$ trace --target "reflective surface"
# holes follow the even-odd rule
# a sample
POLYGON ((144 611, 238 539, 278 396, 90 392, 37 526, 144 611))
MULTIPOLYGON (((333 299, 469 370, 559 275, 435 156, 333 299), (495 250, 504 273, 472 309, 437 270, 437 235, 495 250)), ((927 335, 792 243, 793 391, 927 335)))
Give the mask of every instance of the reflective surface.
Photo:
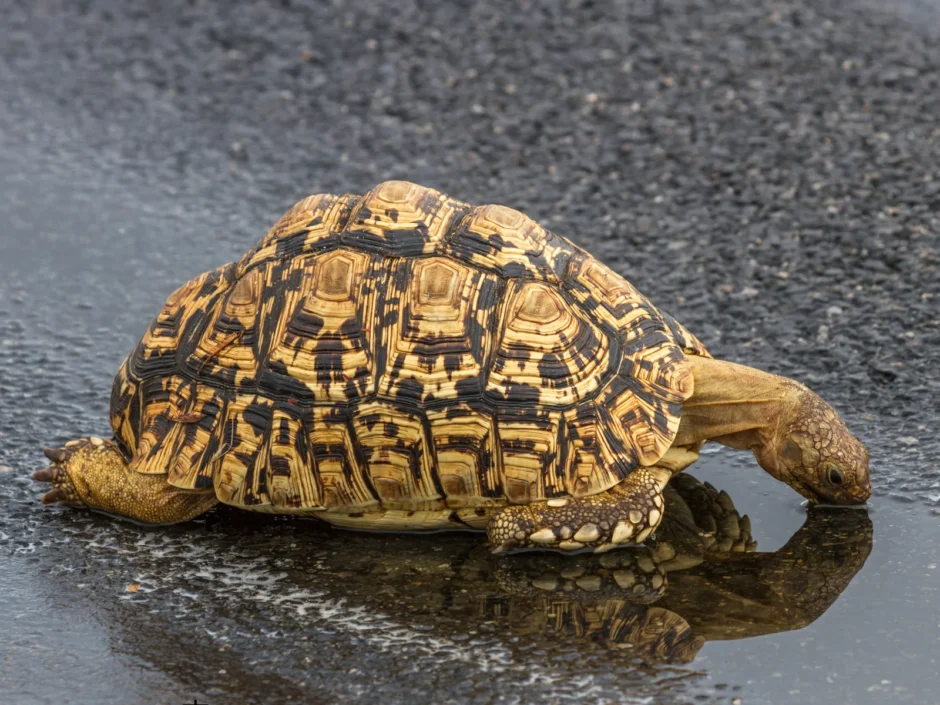
MULTIPOLYGON (((746 503, 783 511, 784 516, 742 518, 728 498, 686 473, 667 494, 668 519, 647 547, 595 556, 526 555, 492 558, 477 535, 398 536, 339 533, 311 520, 275 519, 224 509, 186 526, 151 531, 82 512, 38 509, 26 483, 6 478, 2 488, 14 512, 3 520, 2 585, 14 608, 0 619, 8 644, 2 674, 4 686, 29 702, 54 702, 57 693, 80 691, 84 702, 109 702, 133 696, 141 702, 172 702, 192 694, 213 703, 243 697, 255 702, 368 701, 377 691, 390 702, 423 702, 428 692, 466 702, 519 701, 677 702, 699 695, 720 703, 739 696, 746 702, 878 702, 888 694, 896 702, 928 702, 936 630, 932 605, 937 553, 902 551, 898 527, 882 522, 881 552, 871 556, 873 528, 868 511, 847 509, 804 512, 799 505, 744 492, 746 503), (768 551, 755 544, 750 523, 767 538, 768 551)), ((747 471, 707 458, 703 469, 728 484, 747 471)))
POLYGON ((666 494, 667 517, 654 540, 644 547, 601 555, 565 556, 547 552, 516 556, 509 561, 491 557, 478 540, 446 540, 451 550, 447 561, 424 540, 395 541, 393 552, 378 559, 371 552, 372 537, 348 537, 348 553, 331 554, 322 566, 332 574, 350 571, 362 579, 346 585, 345 596, 365 606, 390 599, 410 605, 411 623, 448 636, 465 632, 467 624, 485 623, 513 649, 525 654, 530 647, 576 649, 583 654, 597 652, 596 658, 609 661, 611 668, 630 670, 622 659, 644 665, 692 663, 705 641, 737 639, 804 628, 825 613, 864 564, 872 548, 872 524, 864 510, 814 511, 784 546, 772 553, 759 552, 750 532, 750 520, 735 512, 730 497, 686 474, 676 478, 666 494))

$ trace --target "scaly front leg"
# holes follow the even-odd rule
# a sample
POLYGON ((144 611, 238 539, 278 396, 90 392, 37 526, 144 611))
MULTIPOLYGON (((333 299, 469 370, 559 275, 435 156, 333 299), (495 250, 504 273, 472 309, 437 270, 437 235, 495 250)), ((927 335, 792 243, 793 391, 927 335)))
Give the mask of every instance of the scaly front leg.
POLYGON ((171 524, 189 520, 203 513, 217 503, 214 491, 195 491, 178 489, 167 483, 167 475, 141 474, 130 470, 122 454, 112 442, 94 437, 71 442, 61 449, 45 449, 45 455, 54 462, 52 466, 34 473, 33 480, 51 483, 54 488, 43 497, 43 504, 59 503, 82 506, 147 524, 171 524))
POLYGON ((555 549, 565 551, 592 549, 597 554, 624 544, 639 544, 646 540, 662 520, 664 505, 662 491, 672 476, 671 470, 654 466, 637 470, 617 486, 599 494, 580 498, 566 497, 509 507, 494 517, 488 525, 488 537, 495 553, 519 550, 555 549))

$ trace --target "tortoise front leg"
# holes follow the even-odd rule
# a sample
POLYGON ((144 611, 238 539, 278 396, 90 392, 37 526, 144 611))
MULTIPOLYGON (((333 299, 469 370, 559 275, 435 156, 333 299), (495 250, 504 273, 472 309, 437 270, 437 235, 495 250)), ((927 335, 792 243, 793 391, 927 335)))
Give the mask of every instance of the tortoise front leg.
POLYGON ((198 491, 180 489, 168 484, 166 475, 142 474, 130 469, 122 454, 112 442, 94 437, 71 442, 61 449, 46 449, 45 454, 54 464, 33 474, 34 481, 51 483, 53 487, 43 498, 43 504, 57 503, 81 506, 146 524, 171 524, 189 520, 205 512, 217 503, 214 490, 198 491))
POLYGON ((565 551, 592 549, 597 554, 625 544, 639 544, 646 540, 662 520, 664 505, 662 491, 673 475, 669 469, 654 466, 637 470, 617 486, 599 494, 585 497, 566 497, 509 507, 492 518, 487 529, 494 554, 515 550, 555 549, 565 551))

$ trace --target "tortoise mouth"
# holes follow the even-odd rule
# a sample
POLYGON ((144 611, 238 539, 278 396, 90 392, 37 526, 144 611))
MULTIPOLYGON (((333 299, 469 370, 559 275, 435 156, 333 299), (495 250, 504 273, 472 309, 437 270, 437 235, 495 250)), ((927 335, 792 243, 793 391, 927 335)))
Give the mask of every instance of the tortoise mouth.
POLYGON ((793 489, 812 504, 817 504, 824 503, 828 500, 812 490, 809 487, 798 481, 794 480, 791 485, 793 489))
POLYGON ((791 479, 790 485, 796 492, 809 501, 812 505, 829 504, 836 502, 832 499, 823 495, 823 494, 812 489, 807 484, 795 479, 791 479))
POLYGON ((839 507, 864 505, 870 497, 870 490, 857 492, 847 491, 843 492, 840 496, 834 496, 826 495, 821 492, 813 490, 807 485, 795 479, 791 483, 791 487, 802 496, 815 506, 839 506, 839 507))

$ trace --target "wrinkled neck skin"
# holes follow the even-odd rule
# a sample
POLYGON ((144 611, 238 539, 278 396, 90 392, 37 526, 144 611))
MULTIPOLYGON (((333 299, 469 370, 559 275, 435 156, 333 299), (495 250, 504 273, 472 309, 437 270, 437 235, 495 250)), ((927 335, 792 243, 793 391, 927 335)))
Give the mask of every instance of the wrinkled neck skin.
POLYGON ((681 423, 674 445, 681 446, 709 440, 734 448, 753 451, 760 465, 777 479, 785 480, 773 452, 788 425, 789 419, 807 390, 804 386, 790 379, 733 363, 689 355, 694 377, 694 393, 682 406, 681 423))

